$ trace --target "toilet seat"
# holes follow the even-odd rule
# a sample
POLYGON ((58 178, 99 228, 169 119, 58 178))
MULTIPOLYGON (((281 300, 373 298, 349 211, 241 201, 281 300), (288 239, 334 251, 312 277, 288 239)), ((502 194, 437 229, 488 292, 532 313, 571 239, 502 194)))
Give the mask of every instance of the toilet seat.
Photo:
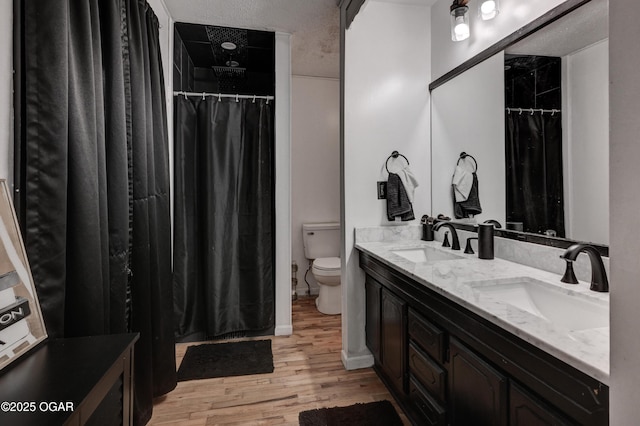
POLYGON ((325 276, 339 276, 341 272, 341 263, 339 257, 329 257, 327 258, 319 258, 314 260, 313 265, 313 273, 318 275, 325 276))

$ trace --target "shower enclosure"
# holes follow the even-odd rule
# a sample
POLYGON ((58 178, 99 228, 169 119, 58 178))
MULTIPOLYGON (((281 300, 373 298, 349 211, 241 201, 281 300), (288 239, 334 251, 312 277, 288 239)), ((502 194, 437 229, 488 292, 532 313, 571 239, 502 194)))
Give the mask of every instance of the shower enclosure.
POLYGON ((180 342, 273 333, 274 324, 274 139, 273 135, 274 75, 274 33, 178 23, 176 27, 174 61, 175 114, 174 173, 174 284, 175 335, 180 342))

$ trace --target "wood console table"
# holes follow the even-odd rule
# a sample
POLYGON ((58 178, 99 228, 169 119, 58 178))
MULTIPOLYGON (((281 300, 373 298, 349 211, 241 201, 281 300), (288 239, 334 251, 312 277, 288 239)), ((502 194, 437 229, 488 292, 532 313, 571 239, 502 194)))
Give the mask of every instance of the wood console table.
POLYGON ((100 412, 116 418, 124 425, 131 425, 133 398, 133 347, 138 338, 137 334, 110 335, 50 340, 26 355, 0 373, 0 425, 71 425, 98 424, 106 421, 100 412), (91 417, 95 411, 97 416, 91 417))

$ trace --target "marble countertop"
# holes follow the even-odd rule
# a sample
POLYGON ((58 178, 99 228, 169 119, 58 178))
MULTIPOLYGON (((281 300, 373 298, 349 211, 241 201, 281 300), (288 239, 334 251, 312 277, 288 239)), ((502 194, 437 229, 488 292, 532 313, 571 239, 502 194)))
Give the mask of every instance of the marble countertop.
POLYGON ((464 254, 462 250, 458 251, 442 248, 440 242, 429 242, 418 240, 406 240, 386 242, 357 242, 355 247, 379 260, 385 264, 444 296, 583 372, 608 385, 609 381, 609 327, 601 327, 577 331, 556 325, 546 319, 478 291, 478 286, 505 283, 513 279, 530 279, 542 281, 544 285, 569 295, 573 293, 582 293, 583 297, 605 307, 608 314, 609 300, 609 293, 600 293, 589 290, 590 284, 582 281, 578 285, 561 284, 559 275, 538 269, 500 259, 486 260, 478 259, 477 254, 464 254), (454 254, 460 259, 425 262, 412 262, 392 252, 397 250, 430 247, 442 252, 454 254))

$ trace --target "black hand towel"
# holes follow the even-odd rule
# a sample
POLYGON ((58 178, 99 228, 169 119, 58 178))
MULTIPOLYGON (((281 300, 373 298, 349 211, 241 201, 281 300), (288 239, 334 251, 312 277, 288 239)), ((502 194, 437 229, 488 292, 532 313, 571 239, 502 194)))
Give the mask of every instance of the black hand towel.
POLYGON ((394 173, 389 173, 387 184, 387 215, 389 221, 394 221, 396 217, 400 217, 402 221, 407 221, 415 219, 411 202, 410 202, 403 184, 402 183, 400 177, 394 173))
MULTIPOLYGON (((473 174, 473 182, 467 200, 460 202, 455 202, 455 193, 453 193, 454 211, 455 218, 459 219, 462 218, 467 218, 482 213, 482 209, 480 203, 478 186, 479 188, 478 179, 475 171, 473 174)), ((455 191, 455 190, 452 186, 452 190, 455 191)))

